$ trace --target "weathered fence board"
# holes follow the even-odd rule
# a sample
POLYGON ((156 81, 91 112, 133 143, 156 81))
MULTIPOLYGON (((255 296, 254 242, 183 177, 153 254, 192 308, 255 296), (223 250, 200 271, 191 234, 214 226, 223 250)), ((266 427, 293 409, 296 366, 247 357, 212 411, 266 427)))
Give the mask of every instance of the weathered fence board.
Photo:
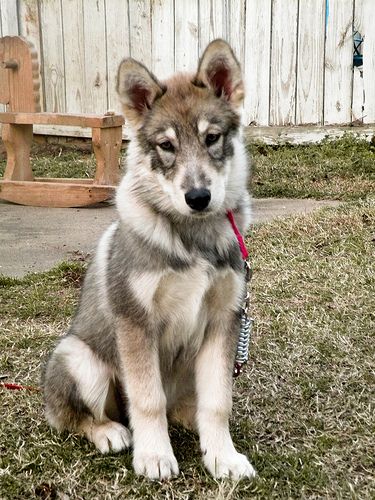
MULTIPOLYGON (((94 0, 0 0, 0 36, 20 34, 32 42, 38 52, 41 65, 41 101, 45 111, 80 113, 102 113, 109 109, 117 111, 121 110, 115 90, 117 67, 121 60, 129 55, 141 61, 161 79, 167 77, 176 70, 195 71, 199 57, 210 40, 221 36, 229 41, 243 67, 246 83, 246 94, 243 117, 245 125, 272 126, 375 123, 375 0, 94 0), (353 30, 358 30, 363 37, 363 67, 353 67, 353 30)), ((59 133, 60 129, 48 129, 49 133, 59 133)), ((69 134, 83 133, 72 130, 69 134)))

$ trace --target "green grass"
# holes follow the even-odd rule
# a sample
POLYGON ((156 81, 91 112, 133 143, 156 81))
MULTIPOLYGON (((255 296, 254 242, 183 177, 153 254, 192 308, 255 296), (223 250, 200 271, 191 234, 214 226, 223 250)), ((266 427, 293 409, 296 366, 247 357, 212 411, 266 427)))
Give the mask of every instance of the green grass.
MULTIPOLYGON (((352 200, 358 199, 375 192, 375 144, 349 135, 339 140, 324 140, 320 144, 303 146, 283 146, 275 147, 258 144, 250 144, 248 148, 253 160, 251 189, 254 197, 280 197, 352 200)), ((93 154, 66 147, 49 145, 47 149, 35 148, 32 155, 32 166, 35 176, 58 177, 92 177, 95 170, 95 159, 93 154)), ((0 163, 0 176, 6 166, 4 158, 0 163)))
MULTIPOLYGON (((235 382, 232 433, 237 447, 249 456, 259 475, 255 481, 242 481, 236 484, 211 479, 201 465, 196 435, 177 428, 171 429, 171 437, 182 474, 171 482, 153 483, 132 474, 130 453, 102 456, 84 439, 67 433, 59 435, 50 429, 44 421, 42 395, 37 392, 1 390, 0 449, 0 498, 160 498, 188 499, 201 498, 243 499, 252 498, 348 498, 371 499, 375 490, 374 435, 375 428, 374 381, 375 241, 375 200, 368 199, 349 203, 333 209, 324 209, 306 216, 289 217, 255 227, 247 242, 255 268, 252 286, 253 311, 256 319, 250 362, 243 377, 235 382)), ((2 278, 0 292, 2 308, 0 344, 0 373, 8 375, 10 381, 38 386, 40 368, 57 337, 65 331, 78 296, 79 282, 85 266, 80 263, 66 263, 48 273, 29 276, 23 279, 2 278)))
POLYGON ((348 135, 338 140, 327 139, 318 144, 301 146, 282 146, 276 147, 254 144, 248 147, 253 159, 252 191, 255 197, 275 197, 306 198, 350 200, 358 199, 375 192, 375 144, 348 135))

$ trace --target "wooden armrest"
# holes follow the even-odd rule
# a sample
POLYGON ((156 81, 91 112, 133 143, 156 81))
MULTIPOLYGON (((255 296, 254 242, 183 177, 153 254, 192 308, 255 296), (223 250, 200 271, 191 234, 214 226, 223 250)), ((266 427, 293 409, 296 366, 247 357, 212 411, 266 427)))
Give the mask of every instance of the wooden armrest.
POLYGON ((11 112, 0 113, 0 123, 9 124, 29 125, 33 124, 44 125, 55 125, 72 126, 98 128, 105 128, 122 126, 124 123, 124 117, 119 114, 98 115, 74 114, 37 113, 11 112))

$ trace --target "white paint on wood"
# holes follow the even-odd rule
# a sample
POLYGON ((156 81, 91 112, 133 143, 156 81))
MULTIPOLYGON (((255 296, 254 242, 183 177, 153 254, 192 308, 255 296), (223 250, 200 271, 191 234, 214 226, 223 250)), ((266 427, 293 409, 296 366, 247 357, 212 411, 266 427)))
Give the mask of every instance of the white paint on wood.
POLYGON ((18 21, 17 4, 16 0, 0 0, 0 36, 13 36, 18 35, 18 21))
POLYGON ((65 95, 65 79, 64 56, 64 44, 62 28, 62 23, 61 4, 60 0, 42 0, 40 3, 40 20, 42 41, 43 53, 43 68, 44 88, 46 104, 46 110, 53 112, 65 112, 66 108, 65 95))
POLYGON ((268 125, 269 121, 269 99, 270 77, 270 54, 271 32, 271 0, 246 0, 246 27, 245 50, 245 61, 242 69, 244 74, 246 87, 245 104, 245 112, 244 114, 245 124, 268 125))
POLYGON ((159 79, 165 79, 174 73, 174 35, 175 31, 174 20, 174 0, 154 0, 152 6, 152 70, 159 79))
POLYGON ((63 31, 65 62, 66 104, 66 112, 75 113, 89 112, 86 106, 86 92, 85 69, 86 62, 84 52, 83 4, 83 0, 62 0, 63 31))
POLYGON ((323 101, 324 97, 323 93, 324 71, 324 44, 326 0, 304 0, 299 2, 298 29, 297 84, 296 107, 296 124, 310 123, 315 124, 323 122, 323 101))
POLYGON ((84 0, 83 6, 84 20, 84 50, 86 91, 85 100, 85 112, 103 113, 108 109, 107 100, 107 78, 106 37, 105 14, 105 4, 104 0, 84 0))
POLYGON ((199 54, 201 55, 208 44, 213 40, 217 38, 226 38, 226 24, 225 0, 199 0, 199 54))
POLYGON ((272 7, 272 24, 271 69, 270 110, 270 124, 286 125, 295 123, 296 74, 297 38, 297 24, 298 0, 274 0, 272 7))
POLYGON ((227 39, 231 45, 234 52, 239 62, 243 65, 244 61, 245 41, 245 25, 246 21, 245 14, 245 0, 231 0, 226 2, 227 9, 226 16, 227 35, 227 39))
POLYGON ((151 0, 129 0, 130 48, 131 56, 144 64, 147 68, 151 68, 152 64, 152 52, 151 29, 151 0))
POLYGON ((375 4, 374 0, 363 0, 362 16, 363 22, 362 34, 365 37, 363 45, 363 78, 365 99, 364 106, 364 123, 375 123, 375 4))
POLYGON ((108 109, 118 112, 123 112, 116 91, 116 82, 118 66, 123 59, 130 56, 129 14, 128 11, 128 0, 111 0, 110 2, 106 1, 105 5, 106 9, 106 17, 107 51, 106 58, 107 56, 108 90, 108 109))
POLYGON ((339 124, 349 123, 351 119, 352 85, 353 65, 353 39, 352 35, 353 13, 353 0, 329 0, 329 15, 327 25, 325 59, 325 80, 324 113, 324 123, 339 124))
POLYGON ((198 0, 193 0, 189 1, 175 1, 175 67, 177 71, 195 71, 197 67, 198 53, 198 0))

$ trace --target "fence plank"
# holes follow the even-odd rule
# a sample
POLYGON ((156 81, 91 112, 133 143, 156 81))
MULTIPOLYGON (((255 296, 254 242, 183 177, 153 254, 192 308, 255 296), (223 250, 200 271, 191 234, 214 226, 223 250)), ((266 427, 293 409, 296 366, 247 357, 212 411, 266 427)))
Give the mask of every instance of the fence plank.
POLYGON ((83 113, 87 111, 86 107, 85 90, 86 86, 85 75, 85 64, 87 64, 84 53, 83 6, 83 0, 62 0, 63 31, 65 59, 66 106, 66 110, 71 113, 83 113))
POLYGON ((305 0, 299 3, 298 38, 297 79, 296 112, 296 124, 321 124, 323 120, 322 104, 323 106, 324 58, 325 30, 325 15, 326 5, 325 0, 305 0))
MULTIPOLYGON (((351 117, 351 121, 359 125, 363 124, 364 116, 363 118, 364 110, 364 89, 363 70, 363 66, 356 67, 353 63, 353 81, 352 98, 351 117)), ((364 21, 363 16, 364 0, 355 0, 353 27, 353 38, 355 32, 358 31, 363 37, 364 31, 364 21)), ((363 43, 361 48, 363 49, 363 43)))
POLYGON ((66 112, 65 91, 64 46, 62 29, 61 0, 42 0, 40 3, 40 20, 43 51, 43 72, 45 96, 45 110, 51 112, 66 112))
POLYGON ((175 10, 175 68, 179 71, 193 71, 197 68, 198 52, 198 0, 192 0, 188 2, 175 2, 176 9, 175 10))
POLYGON ((105 15, 105 4, 104 0, 97 0, 94 2, 91 0, 84 0, 83 4, 84 24, 84 36, 85 76, 86 85, 85 94, 85 112, 92 112, 103 113, 108 109, 107 94, 107 77, 106 38, 105 15))
POLYGON ((245 20, 245 0, 232 0, 226 3, 227 7, 226 19, 227 27, 227 38, 232 47, 237 58, 243 66, 244 63, 245 29, 246 18, 245 20))
POLYGON ((199 54, 201 55, 208 44, 208 43, 217 38, 226 38, 225 20, 224 0, 199 0, 199 54))
POLYGON ((364 106, 364 123, 375 123, 375 40, 375 31, 374 27, 375 11, 375 2, 372 0, 363 0, 363 9, 362 13, 363 25, 363 34, 365 38, 363 45, 363 78, 365 99, 364 106))
MULTIPOLYGON (((40 69, 40 73, 42 73, 43 63, 43 54, 41 50, 40 29, 40 22, 37 2, 34 0, 24 0, 18 3, 18 13, 20 29, 20 35, 26 38, 30 42, 32 43, 37 52, 40 69)), ((45 111, 44 90, 44 79, 41 77, 40 94, 41 111, 45 111)))
POLYGON ((18 23, 17 2, 8 0, 0 0, 0 36, 13 36, 18 35, 18 23))
POLYGON ((107 45, 107 63, 108 95, 108 109, 118 112, 123 112, 115 89, 116 87, 117 70, 121 60, 130 55, 130 40, 129 31, 128 0, 112 0, 106 3, 106 23, 107 45))
POLYGON ((351 119, 352 83, 353 53, 353 40, 352 35, 353 13, 353 0, 329 0, 329 16, 327 22, 326 42, 325 81, 324 112, 324 123, 328 124, 340 124, 349 123, 351 119))
POLYGON ((151 7, 150 0, 129 0, 130 44, 130 48, 131 56, 143 63, 146 67, 151 68, 152 64, 152 52, 151 29, 151 7))
POLYGON ((296 75, 296 53, 298 0, 274 0, 272 8, 272 31, 271 54, 271 78, 270 101, 270 125, 283 125, 294 124, 295 120, 296 75))
POLYGON ((163 79, 173 74, 174 70, 174 0, 154 0, 152 8, 152 69, 158 78, 163 79))
POLYGON ((271 33, 271 0, 246 0, 246 26, 245 49, 245 62, 243 68, 246 86, 245 107, 244 119, 246 124, 264 125, 268 125, 269 121, 269 98, 270 76, 270 55, 271 33))

